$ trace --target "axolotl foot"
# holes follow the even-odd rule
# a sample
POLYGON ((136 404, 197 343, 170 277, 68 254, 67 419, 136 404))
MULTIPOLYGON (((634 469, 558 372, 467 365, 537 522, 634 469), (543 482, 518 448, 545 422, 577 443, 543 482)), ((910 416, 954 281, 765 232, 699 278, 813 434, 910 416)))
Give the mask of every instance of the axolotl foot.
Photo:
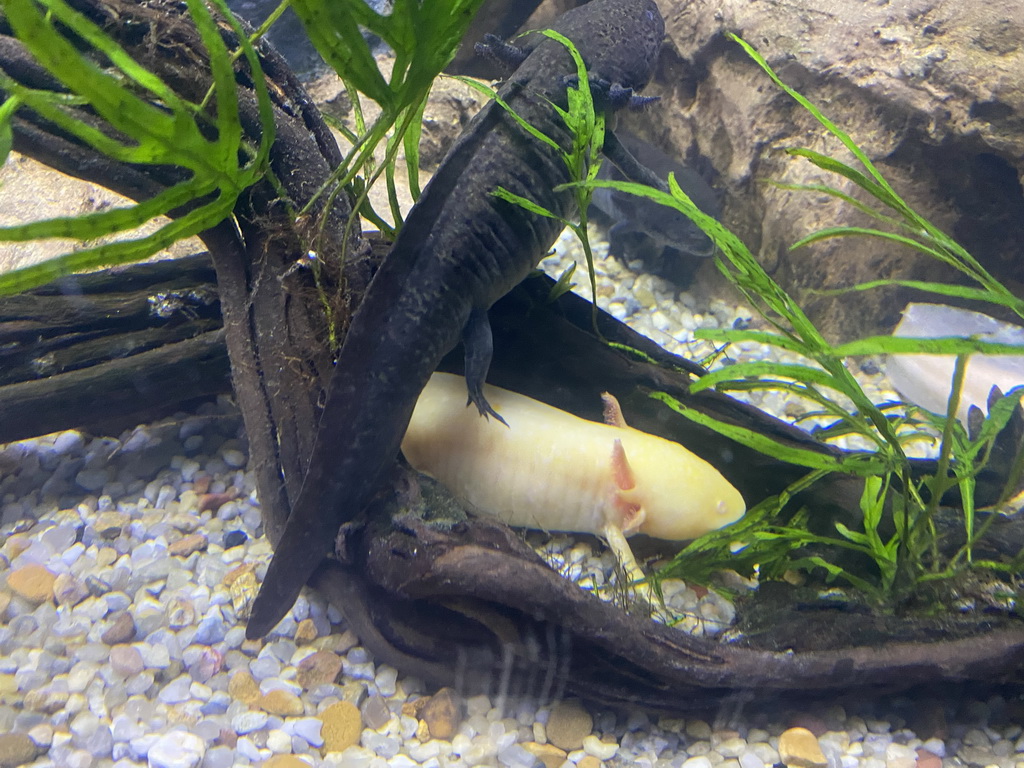
POLYGON ((529 50, 509 43, 494 34, 485 34, 483 41, 475 44, 474 49, 477 54, 495 61, 504 68, 513 71, 519 67, 529 54, 529 50))
POLYGON ((463 331, 463 342, 465 349, 465 376, 468 393, 467 407, 470 403, 475 404, 481 416, 485 417, 492 416, 507 427, 507 422, 493 408, 488 402, 483 392, 483 388, 492 357, 493 349, 492 334, 486 310, 475 307, 470 314, 463 331))
MULTIPOLYGON (((589 76, 588 81, 592 94, 599 111, 605 110, 615 112, 625 108, 631 111, 641 111, 651 104, 660 100, 660 96, 642 96, 635 93, 634 89, 615 84, 599 77, 589 76)), ((575 74, 564 77, 565 86, 574 88, 578 87, 579 79, 575 74)))

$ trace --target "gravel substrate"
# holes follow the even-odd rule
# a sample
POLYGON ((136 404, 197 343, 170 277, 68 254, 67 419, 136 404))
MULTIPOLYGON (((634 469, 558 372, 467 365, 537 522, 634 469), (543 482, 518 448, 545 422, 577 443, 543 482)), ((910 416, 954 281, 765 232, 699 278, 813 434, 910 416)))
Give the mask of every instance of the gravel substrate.
MULTIPOLYGON (((997 697, 954 707, 926 700, 753 713, 740 708, 711 718, 668 718, 582 707, 572 700, 541 707, 530 701, 508 701, 500 712, 489 698, 434 691, 374 660, 319 596, 306 594, 265 642, 245 642, 243 613, 270 559, 237 412, 226 399, 178 419, 129 431, 116 439, 90 437, 71 431, 0 447, 0 752, 0 766, 204 768, 322 765, 349 768, 499 766, 648 766, 652 768, 766 768, 777 763, 822 768, 933 768, 967 765, 1024 768, 1024 743, 1017 704, 997 697)), ((670 348, 700 354, 690 343, 691 328, 730 325, 750 318, 744 309, 675 293, 659 281, 630 273, 611 261, 600 291, 609 308, 670 348)), ((536 540, 552 563, 598 590, 615 580, 610 555, 567 537, 536 540)), ((731 607, 712 594, 699 596, 681 584, 674 588, 680 611, 694 617, 689 629, 713 632, 729 622, 731 607)))

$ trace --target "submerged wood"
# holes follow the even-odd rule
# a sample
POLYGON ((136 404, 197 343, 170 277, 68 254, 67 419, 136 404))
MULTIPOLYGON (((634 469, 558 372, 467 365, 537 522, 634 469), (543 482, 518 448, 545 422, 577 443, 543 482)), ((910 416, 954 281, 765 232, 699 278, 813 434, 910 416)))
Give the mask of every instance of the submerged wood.
POLYGON ((25 294, 0 299, 0 442, 8 442, 68 428, 83 428, 110 432, 167 415, 201 399, 230 391, 228 360, 212 263, 206 253, 185 259, 137 265, 130 268, 70 277, 25 294))
MULTIPOLYGON (((929 682, 1016 682, 1024 653, 1024 627, 1007 620, 981 621, 972 636, 926 641, 929 634, 912 625, 873 642, 823 650, 794 650, 786 634, 761 633, 746 646, 692 638, 589 596, 551 570, 507 526, 477 519, 437 527, 412 514, 419 482, 399 471, 368 511, 366 522, 343 529, 337 558, 324 561, 313 582, 339 607, 376 658, 436 682, 461 683, 467 688, 498 686, 507 669, 535 696, 571 692, 606 703, 627 702, 668 709, 703 708, 720 701, 859 690, 878 692, 929 682), (397 518, 387 492, 402 489, 397 518)), ((321 396, 333 359, 323 301, 326 296, 335 329, 341 331, 368 278, 371 264, 360 241, 343 242, 343 225, 351 214, 344 194, 331 209, 313 212, 328 219, 318 251, 328 257, 349 253, 343 272, 326 270, 317 286, 307 270, 293 268, 309 243, 278 203, 278 191, 261 184, 240 199, 233 221, 202 234, 213 258, 234 391, 244 418, 268 535, 275 543, 299 486, 315 433, 321 396)), ((591 418, 599 418, 601 390, 617 394, 632 425, 685 442, 723 471, 751 503, 782 488, 804 472, 738 446, 680 418, 666 418, 667 409, 646 396, 662 390, 720 417, 820 451, 831 451, 795 429, 716 393, 688 394, 689 365, 602 314, 603 335, 644 351, 655 363, 604 345, 589 330, 589 307, 573 296, 547 304, 548 281, 529 280, 494 308, 495 358, 492 381, 591 418)), ((203 46, 177 3, 74 0, 74 7, 98 21, 136 57, 195 102, 209 86, 203 46)), ((300 207, 329 177, 341 156, 308 98, 274 52, 261 48, 261 58, 274 85, 277 137, 271 162, 286 191, 300 207)), ((62 171, 86 178, 137 199, 145 199, 181 179, 174 168, 125 166, 97 155, 30 113, 19 111, 13 121, 15 148, 62 171)), ((805 498, 823 525, 857 507, 857 482, 835 476, 805 498)), ((0 34, 0 65, 9 76, 33 88, 57 88, 13 39, 0 34)), ((240 64, 238 79, 243 125, 251 138, 258 129, 252 93, 240 64)), ((142 364, 152 349, 128 359, 142 364)), ((819 612, 818 628, 834 622, 819 612)))

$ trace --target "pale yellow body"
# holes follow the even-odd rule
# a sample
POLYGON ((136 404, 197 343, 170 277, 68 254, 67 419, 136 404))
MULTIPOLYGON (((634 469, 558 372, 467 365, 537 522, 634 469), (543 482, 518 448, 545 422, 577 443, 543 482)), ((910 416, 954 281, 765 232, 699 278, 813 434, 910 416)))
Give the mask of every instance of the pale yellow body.
POLYGON ((483 388, 488 401, 509 425, 482 418, 476 408, 466 408, 466 384, 462 377, 435 372, 419 399, 401 449, 412 466, 442 483, 471 511, 499 518, 511 525, 558 531, 586 532, 603 535, 611 541, 636 532, 671 540, 691 539, 737 520, 746 510, 741 495, 715 468, 678 444, 628 427, 588 421, 519 394, 489 386, 483 388))

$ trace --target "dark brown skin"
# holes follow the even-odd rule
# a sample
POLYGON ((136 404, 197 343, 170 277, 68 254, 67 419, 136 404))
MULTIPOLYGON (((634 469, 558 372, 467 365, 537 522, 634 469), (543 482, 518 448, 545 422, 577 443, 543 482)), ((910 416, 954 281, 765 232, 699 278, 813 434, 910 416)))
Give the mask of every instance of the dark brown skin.
MULTIPOLYGON (((284 616, 321 560, 331 553, 337 530, 364 507, 396 455, 418 395, 439 362, 464 333, 470 397, 484 415, 490 410, 480 391, 490 360, 490 333, 485 311, 531 271, 552 245, 561 228, 559 221, 529 213, 490 194, 499 185, 565 218, 574 214, 574 194, 551 191, 572 179, 558 152, 529 135, 495 102, 477 116, 451 150, 410 215, 354 317, 332 377, 308 470, 248 622, 247 637, 263 637, 284 616)), ((609 104, 648 84, 664 37, 664 23, 653 0, 595 0, 562 16, 553 27, 574 42, 582 54, 592 81, 610 91, 609 104)), ((567 149, 573 139, 549 102, 566 107, 567 80, 577 72, 571 57, 560 43, 537 35, 529 39, 535 46, 498 92, 516 113, 567 149)))

